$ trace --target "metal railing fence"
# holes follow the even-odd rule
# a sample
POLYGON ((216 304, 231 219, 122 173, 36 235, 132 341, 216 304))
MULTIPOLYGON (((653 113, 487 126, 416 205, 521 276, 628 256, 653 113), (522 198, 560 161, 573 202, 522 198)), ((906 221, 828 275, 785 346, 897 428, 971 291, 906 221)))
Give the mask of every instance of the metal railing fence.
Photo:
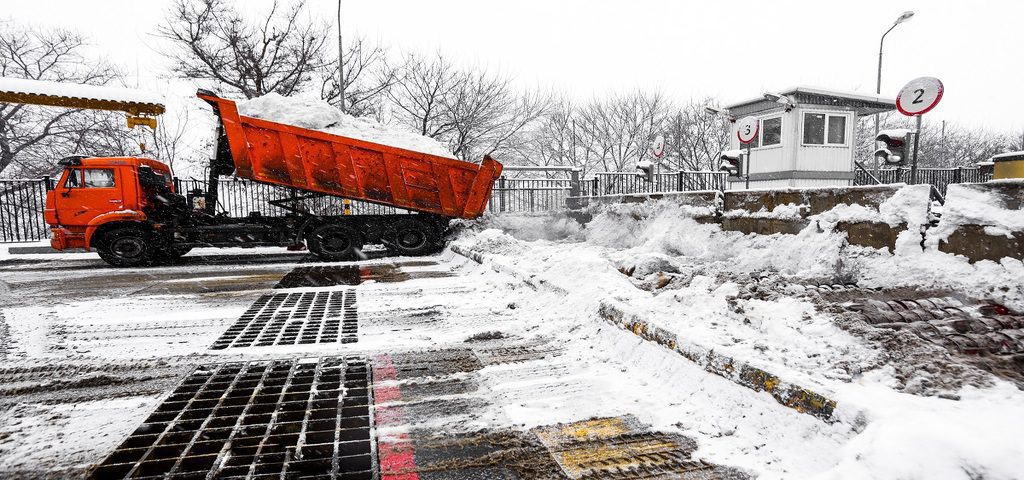
POLYGON ((584 182, 582 189, 582 196, 592 196, 676 192, 715 190, 725 190, 726 186, 727 173, 723 172, 703 171, 682 171, 676 172, 654 174, 649 182, 646 177, 630 172, 596 172, 594 177, 584 182))
MULTIPOLYGON (((992 179, 992 172, 976 166, 941 168, 918 168, 918 184, 931 184, 945 198, 948 185, 960 183, 983 183, 992 179)), ((910 167, 881 169, 877 178, 881 184, 904 183, 910 183, 911 175, 910 167)), ((857 169, 855 179, 855 185, 871 185, 875 183, 867 173, 857 169)))
POLYGON ((44 240, 49 237, 49 228, 44 221, 43 214, 45 207, 46 192, 54 187, 53 180, 48 177, 40 179, 16 180, 0 180, 0 243, 24 242, 44 240))

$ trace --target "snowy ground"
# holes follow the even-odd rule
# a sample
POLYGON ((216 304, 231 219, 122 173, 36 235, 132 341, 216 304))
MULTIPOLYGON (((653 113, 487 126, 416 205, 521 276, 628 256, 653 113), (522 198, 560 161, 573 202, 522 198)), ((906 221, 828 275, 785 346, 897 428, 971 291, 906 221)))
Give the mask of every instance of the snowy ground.
POLYGON ((655 432, 681 435, 696 442, 695 458, 767 479, 859 478, 1024 478, 1024 395, 1012 383, 916 343, 913 352, 894 353, 888 337, 865 335, 823 298, 810 294, 806 285, 859 281, 867 286, 908 291, 937 288, 981 295, 992 290, 1007 305, 1024 305, 1019 289, 986 289, 1019 275, 1020 263, 970 265, 943 257, 941 264, 850 248, 832 235, 754 237, 725 232, 695 222, 676 209, 651 210, 633 206, 600 215, 585 228, 564 217, 493 218, 462 232, 454 245, 483 255, 482 264, 450 251, 423 260, 374 258, 360 263, 364 271, 399 271, 403 275, 369 275, 356 287, 302 288, 294 291, 357 289, 360 324, 357 344, 208 349, 247 308, 295 266, 308 260, 302 253, 195 251, 177 265, 137 270, 111 270, 92 254, 0 255, 0 379, 0 475, 72 475, 103 459, 195 365, 228 360, 360 354, 372 359, 401 358, 413 364, 446 355, 470 359, 463 368, 382 382, 397 385, 406 398, 382 403, 382 407, 405 406, 404 423, 380 427, 378 442, 397 441, 429 431, 439 435, 478 435, 482 432, 510 432, 523 436, 547 426, 597 417, 632 416, 655 432), (779 404, 771 395, 749 389, 601 319, 597 310, 612 302, 699 345, 824 392, 839 402, 834 421, 827 422, 779 404), (907 264, 914 275, 893 275, 907 264))
MULTIPOLYGON (((1019 260, 971 263, 934 250, 915 251, 904 238, 894 254, 873 249, 846 246, 842 236, 808 229, 798 235, 760 236, 721 231, 718 226, 694 222, 684 206, 617 205, 606 209, 584 228, 575 227, 564 218, 535 216, 493 218, 470 230, 455 245, 479 254, 496 266, 555 294, 559 308, 584 325, 594 322, 603 304, 617 304, 658 327, 679 334, 680 342, 751 364, 838 401, 834 424, 810 424, 800 440, 778 436, 779 415, 721 397, 710 408, 743 413, 713 427, 675 424, 700 440, 703 454, 756 471, 766 478, 1024 478, 1024 443, 1016 434, 1024 428, 1024 393, 1012 382, 979 368, 976 359, 961 358, 909 335, 879 334, 842 312, 850 297, 831 302, 808 286, 855 283, 866 298, 918 298, 949 295, 971 302, 996 302, 1020 309, 1024 304, 1024 271, 1019 260), (743 450, 739 445, 757 438, 769 452, 743 450)), ((675 417, 650 414, 652 423, 667 428, 675 417)), ((696 418, 714 418, 715 414, 704 410, 696 418)), ((661 374, 682 368, 674 363, 661 374)))

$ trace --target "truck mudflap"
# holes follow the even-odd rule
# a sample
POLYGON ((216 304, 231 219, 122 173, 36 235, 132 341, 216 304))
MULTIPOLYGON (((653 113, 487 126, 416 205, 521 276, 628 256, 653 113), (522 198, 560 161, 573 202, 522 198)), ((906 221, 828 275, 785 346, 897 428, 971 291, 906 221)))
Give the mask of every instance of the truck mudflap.
POLYGON ((408 210, 447 217, 476 218, 484 212, 495 181, 501 173, 502 165, 488 156, 479 164, 418 152, 239 115, 236 103, 203 91, 197 95, 212 106, 221 120, 223 135, 218 155, 230 155, 236 176, 265 183, 294 188, 306 191, 388 205, 408 210))
POLYGON ((86 249, 86 241, 84 233, 74 233, 62 227, 51 227, 51 247, 55 250, 61 251, 69 249, 81 248, 86 249))

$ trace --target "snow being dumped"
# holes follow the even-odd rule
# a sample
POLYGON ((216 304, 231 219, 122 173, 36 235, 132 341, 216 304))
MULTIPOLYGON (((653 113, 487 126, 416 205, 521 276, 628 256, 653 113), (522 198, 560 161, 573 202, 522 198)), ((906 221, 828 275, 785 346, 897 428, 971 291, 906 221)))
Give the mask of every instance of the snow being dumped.
POLYGON ((260 97, 238 103, 239 113, 243 115, 304 128, 317 130, 336 135, 448 158, 456 158, 446 146, 432 138, 414 133, 397 126, 389 126, 367 117, 356 117, 346 114, 322 100, 308 97, 285 97, 275 93, 271 93, 260 97))
MULTIPOLYGON (((646 412, 642 419, 662 428, 677 428, 699 440, 698 455, 739 466, 763 478, 809 478, 850 479, 873 478, 930 479, 1024 478, 1024 442, 1015 439, 1024 428, 1024 394, 1013 383, 972 367, 957 368, 945 350, 923 346, 906 332, 864 335, 851 328, 839 305, 825 306, 806 293, 808 285, 858 284, 863 289, 964 291, 964 297, 993 301, 1024 310, 1024 264, 1014 259, 975 262, 922 245, 921 227, 929 223, 927 190, 907 186, 874 208, 845 204, 811 217, 810 225, 795 235, 744 235, 695 218, 693 208, 666 201, 642 204, 616 204, 602 207, 581 231, 564 234, 557 221, 485 219, 474 233, 470 228, 454 245, 477 253, 538 288, 533 302, 572 316, 580 324, 616 331, 602 320, 603 305, 618 305, 657 328, 676 333, 679 341, 760 369, 838 401, 832 422, 806 429, 803 438, 780 437, 777 425, 794 425, 792 417, 723 394, 721 402, 693 410, 685 423, 665 418, 661 412, 646 412), (875 222, 903 228, 894 251, 849 245, 845 233, 832 229, 837 223, 850 221, 875 222), (892 350, 904 340, 911 342, 900 347, 917 353, 892 350), (719 410, 731 412, 728 420, 715 413, 719 410), (764 448, 749 449, 751 440, 764 448)), ((634 360, 668 378, 692 365, 683 357, 654 359, 646 355, 634 360)), ((597 348, 628 354, 623 338, 597 348)), ((679 396, 695 398, 679 386, 679 396)), ((768 394, 749 391, 752 397, 763 398, 768 394)), ((710 381, 694 388, 712 389, 710 381)))

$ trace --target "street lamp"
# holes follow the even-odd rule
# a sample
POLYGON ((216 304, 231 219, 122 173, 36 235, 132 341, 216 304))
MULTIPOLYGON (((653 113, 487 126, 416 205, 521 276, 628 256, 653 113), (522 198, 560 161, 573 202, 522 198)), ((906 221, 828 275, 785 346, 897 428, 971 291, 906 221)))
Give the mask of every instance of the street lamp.
MULTIPOLYGON (((907 21, 913 17, 915 13, 912 11, 905 11, 896 19, 892 25, 882 36, 880 41, 878 67, 877 72, 876 94, 880 96, 881 84, 881 75, 883 60, 883 50, 885 37, 898 25, 907 21)), ((879 130, 880 113, 875 113, 875 137, 877 138, 879 130)), ((875 160, 873 169, 876 177, 878 173, 878 164, 875 160)))

